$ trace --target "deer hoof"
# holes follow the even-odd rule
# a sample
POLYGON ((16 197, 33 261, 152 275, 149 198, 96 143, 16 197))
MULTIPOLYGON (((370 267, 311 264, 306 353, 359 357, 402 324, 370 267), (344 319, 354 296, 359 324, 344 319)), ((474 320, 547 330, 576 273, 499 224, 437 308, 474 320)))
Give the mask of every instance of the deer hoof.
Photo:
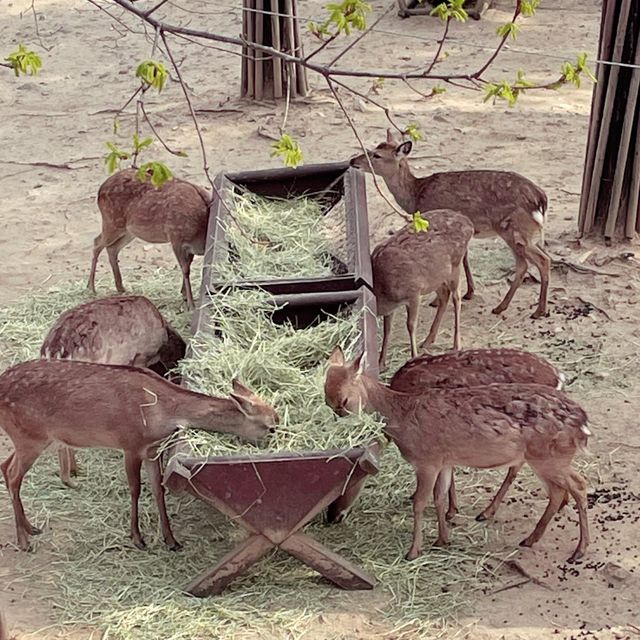
POLYGON ((476 521, 481 522, 488 520, 488 517, 484 512, 480 512, 475 518, 476 521))
POLYGON ((28 528, 29 535, 41 535, 43 532, 43 530, 39 528, 32 525, 28 528))
POLYGON ((498 306, 491 310, 493 314, 498 315, 502 314, 505 310, 501 305, 498 306))
POLYGON ((584 553, 580 550, 576 550, 568 559, 567 562, 572 564, 574 563, 583 557, 584 553))
POLYGON ((406 554, 405 559, 409 561, 417 559, 422 553, 421 549, 415 549, 411 548, 409 552, 406 554))
POLYGON ((167 542, 168 549, 173 552, 177 552, 182 550, 183 549, 183 545, 174 539, 172 542, 167 542))
POLYGON ((469 290, 464 294, 463 299, 466 300, 470 300, 472 299, 474 295, 474 291, 470 290, 469 290))
POLYGON ((447 511, 445 515, 445 519, 448 523, 449 522, 457 515, 457 510, 453 510, 451 511, 447 511))
POLYGON ((549 316, 549 312, 545 310, 536 310, 530 317, 533 319, 537 319, 543 317, 547 317, 549 316))
POLYGON ((519 546, 528 548, 532 547, 533 543, 533 542, 529 540, 529 538, 526 539, 520 542, 519 546))
POLYGON ((145 550, 146 549, 146 545, 145 541, 141 538, 138 540, 133 539, 133 543, 135 547, 141 550, 145 550))

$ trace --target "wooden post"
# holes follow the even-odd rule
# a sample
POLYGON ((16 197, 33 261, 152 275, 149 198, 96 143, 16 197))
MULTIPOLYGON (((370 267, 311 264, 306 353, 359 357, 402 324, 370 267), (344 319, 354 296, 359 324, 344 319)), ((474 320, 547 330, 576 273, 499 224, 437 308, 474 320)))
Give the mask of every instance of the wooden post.
POLYGON ((607 244, 617 239, 632 239, 640 230, 638 218, 638 206, 640 194, 640 4, 635 0, 604 0, 603 5, 599 52, 599 59, 613 64, 600 64, 597 76, 598 82, 594 88, 585 161, 578 227, 582 235, 601 234, 607 244))
POLYGON ((270 47, 291 55, 302 56, 303 52, 297 8, 297 0, 243 0, 243 34, 247 43, 243 50, 241 78, 241 96, 256 100, 290 98, 307 95, 308 87, 305 68, 299 64, 290 62, 283 62, 281 58, 275 57, 264 51, 251 47, 252 43, 270 47))

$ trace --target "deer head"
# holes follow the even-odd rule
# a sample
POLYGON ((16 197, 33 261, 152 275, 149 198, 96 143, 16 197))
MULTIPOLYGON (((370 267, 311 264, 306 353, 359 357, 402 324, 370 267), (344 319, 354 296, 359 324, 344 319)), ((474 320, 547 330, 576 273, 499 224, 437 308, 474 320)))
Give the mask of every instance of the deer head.
POLYGON ((376 146, 374 149, 355 157, 350 160, 350 165, 360 170, 371 173, 371 167, 377 175, 384 177, 390 177, 396 174, 399 170, 401 162, 406 160, 407 157, 411 152, 413 144, 410 140, 397 143, 391 130, 387 130, 387 137, 386 141, 376 146))
POLYGON ((336 347, 331 354, 328 361, 328 367, 325 379, 325 403, 339 416, 343 417, 349 414, 357 413, 368 404, 366 390, 362 384, 360 366, 364 354, 359 355, 352 363, 346 363, 341 347, 336 347))

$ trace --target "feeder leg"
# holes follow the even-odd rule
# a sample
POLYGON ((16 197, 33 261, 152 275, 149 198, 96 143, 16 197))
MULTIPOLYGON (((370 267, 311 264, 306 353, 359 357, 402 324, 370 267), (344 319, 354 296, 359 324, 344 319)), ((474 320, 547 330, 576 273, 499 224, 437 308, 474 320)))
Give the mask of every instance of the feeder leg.
POLYGON ((212 568, 207 570, 185 587, 186 591, 197 597, 204 597, 221 593, 236 577, 244 572, 274 547, 273 543, 259 533, 250 536, 227 554, 212 568))
POLYGON ((280 544, 279 547, 314 569, 326 578, 341 588, 349 590, 372 589, 375 585, 375 580, 355 565, 339 555, 331 551, 309 536, 300 532, 296 532, 280 544))

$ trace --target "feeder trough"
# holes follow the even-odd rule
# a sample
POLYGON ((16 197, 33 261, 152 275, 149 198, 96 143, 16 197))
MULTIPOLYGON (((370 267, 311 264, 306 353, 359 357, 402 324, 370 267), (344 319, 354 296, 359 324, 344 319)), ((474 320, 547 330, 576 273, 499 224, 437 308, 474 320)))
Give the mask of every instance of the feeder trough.
MULTIPOLYGON (((375 298, 373 293, 364 177, 346 164, 307 165, 298 169, 270 170, 218 175, 215 182, 217 192, 211 204, 200 299, 193 320, 193 331, 215 332, 208 309, 209 297, 228 287, 260 288, 272 294, 275 307, 272 320, 277 323, 289 322, 297 329, 307 328, 350 308, 359 315, 359 349, 364 351, 366 369, 377 376, 377 352, 375 298), (235 258, 225 235, 227 208, 233 206, 232 192, 236 189, 251 191, 261 196, 284 198, 304 195, 319 198, 327 215, 342 199, 344 224, 335 225, 345 237, 340 239, 343 254, 335 256, 333 273, 321 278, 297 278, 294 272, 290 278, 228 283, 217 276, 217 265, 235 258)), ((339 587, 346 589, 371 589, 375 580, 347 559, 326 548, 303 531, 304 526, 328 507, 329 521, 339 520, 331 515, 351 505, 367 477, 378 470, 378 443, 368 443, 348 449, 328 451, 294 452, 199 458, 184 443, 173 446, 164 475, 166 487, 177 492, 188 492, 217 509, 247 530, 248 537, 187 586, 186 590, 197 597, 219 593, 235 578, 274 548, 282 549, 313 568, 339 587)))
POLYGON ((201 296, 227 286, 217 274, 217 265, 235 260, 234 249, 227 240, 226 228, 230 221, 229 210, 233 211, 233 191, 248 191, 263 197, 286 198, 304 196, 318 200, 325 216, 332 214, 336 238, 335 246, 329 257, 333 272, 324 277, 298 278, 293 273, 289 278, 257 279, 234 282, 234 287, 259 287, 273 294, 288 294, 354 290, 364 285, 372 289, 372 281, 365 179, 363 174, 345 163, 309 165, 300 168, 253 171, 218 175, 215 180, 215 189, 211 205, 205 252, 201 296))

